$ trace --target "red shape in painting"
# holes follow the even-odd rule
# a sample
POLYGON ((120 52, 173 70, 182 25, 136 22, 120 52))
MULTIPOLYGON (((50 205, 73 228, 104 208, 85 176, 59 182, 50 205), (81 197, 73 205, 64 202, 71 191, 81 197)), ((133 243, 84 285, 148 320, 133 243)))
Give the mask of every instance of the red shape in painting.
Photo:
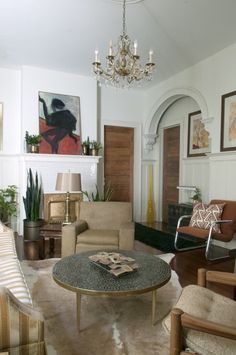
MULTIPOLYGON (((73 134, 73 139, 71 136, 67 135, 62 139, 59 141, 58 150, 56 154, 75 155, 80 155, 81 153, 81 147, 80 136, 74 133, 73 134)), ((39 152, 41 153, 48 154, 53 154, 51 145, 42 137, 42 139, 40 145, 39 152)), ((51 129, 53 129, 56 127, 46 125, 46 121, 42 118, 40 117, 39 121, 39 125, 40 133, 41 134, 51 129)), ((53 140, 53 135, 51 137, 53 140)))

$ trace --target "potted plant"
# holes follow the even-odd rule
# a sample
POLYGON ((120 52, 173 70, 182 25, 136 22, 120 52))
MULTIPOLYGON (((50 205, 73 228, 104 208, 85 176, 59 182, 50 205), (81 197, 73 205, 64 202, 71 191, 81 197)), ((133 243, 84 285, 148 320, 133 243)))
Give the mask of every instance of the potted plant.
POLYGON ((39 240, 39 231, 44 221, 41 218, 41 214, 42 192, 42 184, 39 180, 38 173, 36 172, 34 177, 31 169, 28 170, 27 177, 27 182, 26 195, 23 199, 24 207, 25 209, 26 219, 24 219, 24 240, 39 240))
POLYGON ((87 197, 88 201, 92 202, 109 201, 110 201, 114 190, 110 183, 106 184, 105 183, 103 190, 103 194, 99 193, 99 190, 97 184, 95 185, 96 187, 96 193, 92 192, 91 195, 87 192, 89 191, 82 191, 83 194, 87 197))
POLYGON ((27 153, 39 153, 39 145, 41 141, 42 138, 40 134, 38 135, 29 135, 28 131, 26 131, 25 135, 25 139, 27 147, 27 153))
POLYGON ((3 223, 8 224, 10 224, 10 220, 11 216, 16 216, 17 208, 17 203, 16 199, 17 193, 17 187, 14 185, 9 185, 4 189, 0 189, 0 219, 3 223))
POLYGON ((99 151, 102 147, 101 143, 98 142, 94 140, 90 142, 90 154, 94 156, 97 156, 99 152, 99 151))
POLYGON ((194 193, 194 194, 191 198, 193 202, 193 204, 197 203, 202 201, 201 196, 201 192, 199 188, 197 187, 196 186, 194 193))
POLYGON ((87 137, 87 140, 83 141, 81 145, 82 147, 82 151, 83 155, 89 155, 89 151, 90 145, 89 137, 87 137))

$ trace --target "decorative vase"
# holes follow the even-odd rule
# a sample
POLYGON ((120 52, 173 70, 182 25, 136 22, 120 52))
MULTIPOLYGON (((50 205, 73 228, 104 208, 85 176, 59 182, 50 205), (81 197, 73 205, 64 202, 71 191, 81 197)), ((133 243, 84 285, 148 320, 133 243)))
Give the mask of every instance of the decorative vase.
POLYGON ((151 165, 149 165, 148 174, 149 172, 149 187, 148 185, 149 193, 148 202, 146 218, 147 218, 147 223, 152 224, 150 223, 154 223, 155 219, 155 211, 153 197, 153 166, 151 165))

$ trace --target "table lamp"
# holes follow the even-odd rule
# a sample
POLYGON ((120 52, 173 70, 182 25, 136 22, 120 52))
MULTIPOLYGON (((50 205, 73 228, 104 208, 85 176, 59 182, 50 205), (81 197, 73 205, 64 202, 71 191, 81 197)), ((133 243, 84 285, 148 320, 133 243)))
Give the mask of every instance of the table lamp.
POLYGON ((81 174, 79 173, 73 173, 67 172, 69 173, 57 173, 56 190, 61 191, 66 191, 65 219, 63 223, 64 224, 70 224, 71 222, 70 209, 70 192, 75 191, 81 191, 81 174))

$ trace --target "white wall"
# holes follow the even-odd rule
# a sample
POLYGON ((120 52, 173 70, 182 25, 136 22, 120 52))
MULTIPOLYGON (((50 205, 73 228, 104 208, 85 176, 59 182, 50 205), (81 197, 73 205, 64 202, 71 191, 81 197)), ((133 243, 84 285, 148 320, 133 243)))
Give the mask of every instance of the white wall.
POLYGON ((3 104, 3 153, 14 153, 19 152, 21 139, 19 134, 21 125, 21 74, 19 70, 12 70, 8 69, 0 68, 0 100, 3 104))

